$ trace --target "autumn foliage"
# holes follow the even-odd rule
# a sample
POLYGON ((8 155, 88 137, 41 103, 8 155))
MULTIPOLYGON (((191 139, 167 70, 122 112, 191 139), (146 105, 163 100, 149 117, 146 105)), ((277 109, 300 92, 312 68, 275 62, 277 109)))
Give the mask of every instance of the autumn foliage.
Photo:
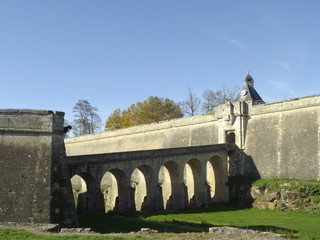
POLYGON ((182 117, 183 115, 179 105, 174 102, 174 101, 167 98, 153 97, 151 96, 146 100, 142 102, 138 102, 123 110, 117 109, 110 115, 106 121, 105 130, 109 131, 118 129, 125 128, 137 125, 145 124, 178 118, 182 117))

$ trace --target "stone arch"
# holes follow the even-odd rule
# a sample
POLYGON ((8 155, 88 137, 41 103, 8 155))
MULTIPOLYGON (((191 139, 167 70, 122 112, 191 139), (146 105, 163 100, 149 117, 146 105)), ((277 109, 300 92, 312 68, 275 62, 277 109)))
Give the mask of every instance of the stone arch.
POLYGON ((143 211, 148 210, 153 208, 153 199, 154 189, 155 183, 153 170, 150 166, 146 165, 142 165, 134 169, 134 170, 131 175, 131 186, 134 190, 134 194, 135 208, 136 211, 143 211))
POLYGON ((79 194, 87 192, 87 185, 85 181, 80 175, 76 174, 71 178, 71 181, 73 194, 75 205, 76 209, 77 208, 78 198, 79 194))
POLYGON ((92 213, 99 212, 104 207, 102 206, 101 205, 103 200, 102 198, 102 194, 99 195, 97 192, 97 186, 95 178, 90 174, 85 172, 75 174, 78 175, 81 179, 81 188, 78 194, 77 193, 78 198, 77 203, 77 211, 79 214, 92 213))
POLYGON ((203 203, 201 196, 201 193, 203 190, 202 174, 202 170, 201 163, 198 159, 191 159, 185 164, 184 171, 184 183, 187 189, 187 205, 192 207, 201 206, 203 203))
POLYGON ((177 209, 182 204, 178 202, 181 198, 179 195, 179 172, 177 163, 173 161, 169 161, 162 165, 159 172, 158 181, 162 189, 163 207, 163 209, 177 209))
POLYGON ((222 159, 218 156, 214 156, 207 161, 206 170, 206 181, 208 185, 208 191, 209 203, 218 202, 222 202, 226 201, 225 196, 227 191, 225 182, 226 174, 223 167, 223 163, 222 159))
POLYGON ((103 175, 103 177, 101 181, 101 190, 103 194, 104 198, 105 213, 106 212, 114 211, 117 212, 124 212, 126 207, 126 197, 127 179, 126 175, 122 170, 118 169, 111 169, 103 175))

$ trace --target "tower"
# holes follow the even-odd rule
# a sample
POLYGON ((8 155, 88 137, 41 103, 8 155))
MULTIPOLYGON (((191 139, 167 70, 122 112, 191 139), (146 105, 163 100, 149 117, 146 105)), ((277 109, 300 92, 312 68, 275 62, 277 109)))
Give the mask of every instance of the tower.
POLYGON ((254 80, 250 74, 248 73, 245 79, 243 88, 242 89, 236 100, 237 101, 243 102, 244 101, 252 101, 252 103, 253 105, 265 103, 257 92, 254 87, 254 80))

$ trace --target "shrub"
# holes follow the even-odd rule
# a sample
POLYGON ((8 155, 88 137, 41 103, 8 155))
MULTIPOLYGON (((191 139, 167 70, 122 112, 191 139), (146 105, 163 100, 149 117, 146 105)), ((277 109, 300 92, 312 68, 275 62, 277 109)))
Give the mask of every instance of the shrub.
POLYGON ((320 207, 319 206, 315 206, 313 207, 309 207, 307 210, 308 213, 316 215, 320 215, 320 207))
POLYGON ((306 185, 306 186, 305 189, 306 187, 305 191, 308 196, 320 196, 320 184, 309 184, 311 185, 306 185))
POLYGON ((320 203, 320 196, 310 196, 312 202, 318 204, 320 203))
POLYGON ((306 189, 303 185, 299 185, 297 188, 298 192, 305 192, 305 188, 306 189))

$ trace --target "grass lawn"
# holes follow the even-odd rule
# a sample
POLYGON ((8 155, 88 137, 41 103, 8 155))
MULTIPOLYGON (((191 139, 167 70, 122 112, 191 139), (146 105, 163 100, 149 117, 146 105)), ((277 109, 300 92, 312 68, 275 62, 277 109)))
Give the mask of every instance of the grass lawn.
POLYGON ((209 226, 232 226, 252 229, 264 231, 271 231, 286 234, 287 236, 299 239, 320 239, 320 216, 299 212, 283 212, 275 210, 262 210, 253 208, 247 209, 242 209, 230 207, 219 206, 219 207, 207 209, 192 209, 181 211, 169 211, 154 213, 139 213, 129 216, 115 215, 111 214, 96 216, 84 216, 80 217, 81 224, 85 227, 90 227, 101 232, 123 232, 138 231, 142 227, 148 227, 163 232, 197 232, 208 231, 209 226))
POLYGON ((78 235, 70 236, 62 236, 52 235, 48 236, 42 235, 36 235, 26 231, 22 230, 4 229, 0 229, 0 239, 3 240, 151 240, 148 238, 138 237, 134 238, 122 237, 117 237, 95 236, 81 235, 83 236, 78 235))
MULTIPOLYGON (((173 232, 177 233, 188 232, 197 232, 208 231, 209 226, 233 226, 265 231, 272 231, 285 234, 289 237, 295 239, 304 239, 309 240, 320 239, 320 215, 315 215, 299 212, 282 212, 275 210, 243 209, 235 208, 228 206, 220 206, 215 208, 191 209, 175 211, 169 211, 150 213, 138 213, 128 216, 113 214, 89 215, 84 215, 79 217, 81 227, 90 227, 95 231, 102 233, 139 231, 142 227, 146 227, 158 230, 160 232, 173 232)), ((109 237, 93 236, 39 236, 19 230, 7 230, 0 230, 0 239, 12 240, 16 240, 20 239, 29 240, 33 239, 38 240, 67 240, 71 239, 82 240, 134 239, 134 238, 109 237)), ((135 239, 144 239, 139 237, 135 239)))

